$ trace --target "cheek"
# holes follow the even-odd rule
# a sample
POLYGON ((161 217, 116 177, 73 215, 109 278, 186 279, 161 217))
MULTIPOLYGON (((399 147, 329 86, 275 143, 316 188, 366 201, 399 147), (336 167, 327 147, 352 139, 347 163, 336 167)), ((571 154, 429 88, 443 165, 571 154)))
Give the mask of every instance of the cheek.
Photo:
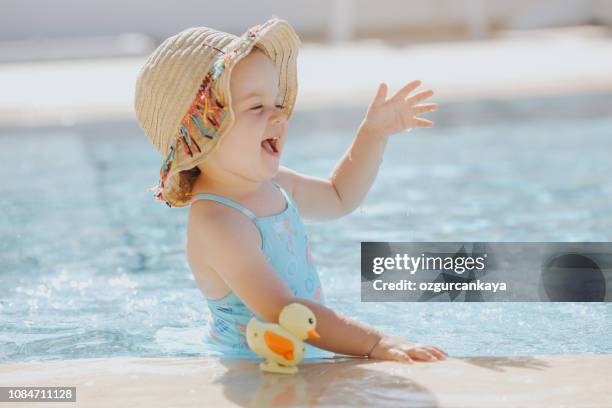
POLYGON ((229 132, 224 136, 223 142, 217 151, 219 159, 226 164, 234 163, 237 161, 242 162, 246 161, 249 156, 253 157, 260 153, 261 145, 261 140, 265 127, 258 126, 258 121, 248 118, 243 117, 236 121, 229 132))
POLYGON ((238 137, 235 139, 240 139, 242 143, 255 142, 263 137, 267 125, 263 115, 251 114, 244 114, 240 116, 237 116, 234 124, 233 129, 238 137))

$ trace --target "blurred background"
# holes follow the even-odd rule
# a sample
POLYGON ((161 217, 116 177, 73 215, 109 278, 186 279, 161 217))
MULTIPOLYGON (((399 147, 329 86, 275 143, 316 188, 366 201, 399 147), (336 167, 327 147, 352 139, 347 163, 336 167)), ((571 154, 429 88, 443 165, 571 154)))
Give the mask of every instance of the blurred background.
POLYGON ((456 0, 208 1, 180 0, 171 2, 66 0, 0 0, 0 158, 4 193, 0 203, 0 362, 119 355, 198 355, 206 352, 199 341, 207 323, 207 307, 184 258, 186 209, 168 209, 146 190, 156 183, 162 159, 137 124, 132 105, 136 77, 147 56, 165 38, 191 26, 209 26, 236 34, 275 15, 290 21, 304 42, 298 60, 299 94, 282 163, 304 173, 326 178, 351 142, 380 81, 388 82, 391 94, 414 78, 433 90, 440 110, 426 115, 437 126, 392 136, 375 183, 358 211, 330 223, 306 225, 329 304, 337 310, 386 329, 442 347, 452 355, 501 355, 611 353, 612 343, 608 331, 612 316, 611 304, 501 304, 437 303, 434 310, 426 303, 406 304, 360 302, 360 241, 610 241, 612 237, 612 36, 612 0, 456 0))
POLYGON ((290 21, 304 42, 299 62, 300 92, 298 110, 341 102, 359 106, 368 100, 380 81, 388 81, 392 91, 415 77, 434 88, 438 99, 485 97, 610 91, 612 78, 609 35, 612 24, 612 0, 519 0, 511 2, 488 0, 383 0, 375 2, 362 0, 304 1, 285 2, 270 0, 251 2, 233 0, 224 2, 185 0, 174 2, 59 0, 54 2, 1 0, 0 24, 0 123, 30 126, 39 123, 69 124, 79 121, 113 117, 132 118, 133 81, 146 56, 164 39, 188 27, 202 25, 237 34, 275 15, 290 21))

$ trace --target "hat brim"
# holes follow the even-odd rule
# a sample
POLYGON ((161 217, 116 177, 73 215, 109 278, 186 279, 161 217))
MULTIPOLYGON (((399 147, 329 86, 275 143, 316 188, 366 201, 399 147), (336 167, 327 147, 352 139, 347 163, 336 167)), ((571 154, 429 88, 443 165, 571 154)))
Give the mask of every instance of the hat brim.
POLYGON ((158 198, 166 202, 169 207, 183 207, 189 205, 192 201, 191 191, 185 191, 185 185, 181 186, 181 172, 191 169, 202 163, 219 147, 224 135, 232 128, 235 119, 235 115, 231 107, 231 96, 229 84, 233 67, 251 52, 254 47, 262 48, 271 60, 275 63, 279 77, 279 94, 282 98, 285 113, 289 119, 294 110, 297 94, 297 56, 301 41, 289 23, 284 20, 273 18, 263 24, 249 28, 245 33, 230 43, 220 58, 224 58, 225 67, 223 72, 219 77, 217 87, 226 96, 225 105, 226 112, 220 125, 215 142, 206 149, 197 154, 189 155, 177 148, 172 163, 162 187, 158 186, 158 198))

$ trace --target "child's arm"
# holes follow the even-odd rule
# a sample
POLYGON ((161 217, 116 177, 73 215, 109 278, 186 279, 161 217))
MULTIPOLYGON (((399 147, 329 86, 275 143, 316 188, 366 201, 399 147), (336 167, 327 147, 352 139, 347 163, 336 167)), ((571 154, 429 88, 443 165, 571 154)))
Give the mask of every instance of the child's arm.
POLYGON ((419 360, 434 360, 445 359, 448 355, 445 351, 433 346, 412 342, 399 336, 386 334, 372 327, 343 316, 320 304, 304 299, 299 298, 293 300, 308 306, 315 314, 317 321, 316 330, 322 335, 318 340, 305 340, 316 347, 343 354, 359 356, 366 356, 377 359, 403 361, 410 362, 414 359, 419 360))
POLYGON ((433 355, 444 359, 445 352, 430 346, 416 345, 403 339, 385 335, 374 328, 340 315, 318 303, 295 297, 287 285, 270 266, 259 246, 259 232, 251 221, 234 209, 209 202, 197 201, 192 206, 190 225, 194 227, 188 230, 188 244, 201 251, 201 259, 205 259, 209 267, 213 268, 231 289, 257 316, 270 322, 277 322, 280 312, 285 305, 297 301, 310 307, 317 318, 317 330, 322 337, 318 340, 308 341, 313 345, 336 353, 392 360, 410 361, 410 357, 426 360, 433 359, 433 355))
POLYGON ((351 146, 335 166, 329 179, 325 179, 304 175, 282 166, 275 178, 289 189, 303 218, 309 220, 324 220, 337 218, 350 213, 359 206, 372 185, 378 171, 389 135, 414 127, 432 127, 434 122, 416 117, 415 115, 437 109, 436 103, 416 105, 434 94, 431 90, 420 92, 406 99, 407 95, 420 85, 420 81, 413 81, 402 88, 392 97, 386 100, 387 84, 381 84, 376 95, 370 104, 367 114, 360 126, 351 146))

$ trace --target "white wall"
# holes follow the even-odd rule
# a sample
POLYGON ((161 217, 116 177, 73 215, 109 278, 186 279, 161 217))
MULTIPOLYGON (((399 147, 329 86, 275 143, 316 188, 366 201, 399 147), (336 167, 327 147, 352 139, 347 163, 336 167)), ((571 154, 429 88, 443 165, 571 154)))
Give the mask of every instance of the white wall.
POLYGON ((601 23, 607 24, 608 26, 612 27, 612 0, 595 0, 596 4, 597 16, 597 21, 601 23))
POLYGON ((479 10, 489 19, 501 20, 516 28, 526 28, 551 25, 581 24, 593 20, 596 15, 599 21, 612 22, 612 0, 431 0, 295 0, 291 1, 269 0, 249 1, 227 0, 221 2, 204 0, 175 0, 0 0, 0 41, 34 38, 113 35, 131 32, 145 33, 159 40, 190 26, 207 25, 229 32, 240 33, 250 26, 264 21, 273 14, 290 21, 301 34, 328 35, 334 1, 346 1, 351 4, 349 20, 354 24, 354 30, 373 31, 387 28, 420 27, 432 29, 448 24, 467 24, 471 17, 473 24, 479 10))
POLYGON ((236 33, 242 32, 248 27, 262 22, 275 13, 280 17, 288 19, 297 28, 307 31, 320 30, 323 25, 322 17, 326 12, 329 2, 324 0, 285 2, 270 0, 247 1, 229 0, 220 1, 196 0, 96 0, 1 0, 0 5, 0 40, 14 40, 28 38, 113 35, 129 32, 140 32, 151 35, 156 38, 164 38, 188 26, 210 26, 223 30, 236 33))

